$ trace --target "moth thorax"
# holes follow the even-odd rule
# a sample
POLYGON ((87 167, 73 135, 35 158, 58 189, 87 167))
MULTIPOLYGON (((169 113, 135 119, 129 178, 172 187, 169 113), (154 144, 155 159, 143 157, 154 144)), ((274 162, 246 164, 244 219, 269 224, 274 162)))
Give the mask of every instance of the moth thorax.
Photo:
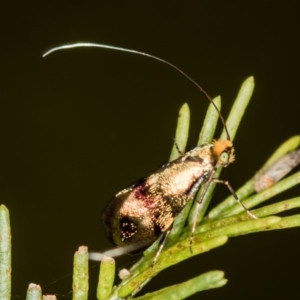
POLYGON ((233 162, 235 158, 234 151, 234 149, 231 141, 227 140, 214 140, 213 142, 213 146, 212 150, 217 160, 217 165, 220 166, 225 167, 229 164, 233 162))

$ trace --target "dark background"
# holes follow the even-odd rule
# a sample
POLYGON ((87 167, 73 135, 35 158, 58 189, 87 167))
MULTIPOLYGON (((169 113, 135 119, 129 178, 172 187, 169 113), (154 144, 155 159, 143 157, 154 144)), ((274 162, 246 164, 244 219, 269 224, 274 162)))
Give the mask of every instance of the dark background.
MULTIPOLYGON (((29 282, 41 284, 45 293, 56 293, 62 295, 58 299, 70 299, 71 277, 61 278, 71 273, 73 254, 79 245, 87 245, 90 250, 102 251, 111 247, 105 236, 100 217, 103 208, 112 195, 137 179, 151 173, 168 159, 174 133, 178 109, 185 102, 190 103, 192 118, 189 147, 195 146, 208 102, 199 91, 184 78, 165 65, 140 56, 99 49, 80 49, 58 52, 44 59, 40 55, 49 48, 63 44, 84 41, 97 42, 144 51, 168 60, 184 70, 205 88, 211 96, 223 95, 223 113, 225 117, 243 80, 250 75, 255 76, 256 86, 254 94, 235 141, 237 159, 224 175, 236 189, 255 173, 272 152, 286 139, 299 133, 299 13, 297 1, 280 2, 268 1, 193 1, 162 3, 146 1, 140 3, 129 1, 111 4, 72 1, 56 4, 51 1, 27 2, 1 4, 0 123, 1 150, 0 169, 0 201, 10 209, 13 240, 13 299, 23 299, 29 282)), ((217 269, 224 270, 229 281, 225 287, 190 297, 197 300, 201 296, 207 299, 260 299, 268 297, 275 299, 293 299, 298 292, 299 274, 300 228, 262 233, 230 239, 227 245, 180 264, 162 273, 144 289, 148 291, 184 281, 206 271, 217 269)), ((91 290, 90 299, 94 299, 98 267, 91 268, 91 290)), ((138 257, 117 258, 117 268, 129 267, 138 257)), ((299 195, 300 188, 296 187, 287 194, 276 197, 276 201, 299 195)), ((229 193, 222 186, 215 196, 216 202, 229 193)))

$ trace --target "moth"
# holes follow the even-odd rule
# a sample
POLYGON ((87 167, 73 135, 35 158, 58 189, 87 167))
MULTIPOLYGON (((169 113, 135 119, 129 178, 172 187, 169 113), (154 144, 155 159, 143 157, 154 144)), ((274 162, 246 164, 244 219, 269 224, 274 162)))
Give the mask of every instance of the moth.
POLYGON ((176 159, 164 165, 148 177, 121 191, 109 202, 103 213, 102 217, 107 236, 111 239, 114 244, 118 246, 126 246, 130 244, 138 244, 144 241, 144 248, 152 243, 163 233, 167 232, 174 222, 174 218, 178 215, 188 202, 193 199, 201 184, 209 185, 218 167, 226 167, 234 161, 234 149, 230 140, 216 140, 211 144, 205 144, 195 148, 176 159))

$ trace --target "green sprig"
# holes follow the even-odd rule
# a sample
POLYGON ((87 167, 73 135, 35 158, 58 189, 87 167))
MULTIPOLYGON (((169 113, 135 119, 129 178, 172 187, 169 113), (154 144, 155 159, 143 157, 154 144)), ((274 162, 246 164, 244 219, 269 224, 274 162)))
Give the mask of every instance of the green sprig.
POLYGON ((101 262, 99 277, 97 291, 97 299, 100 300, 106 300, 112 292, 115 274, 115 260, 109 257, 105 257, 101 262))
POLYGON ((200 291, 208 290, 209 289, 218 288, 225 285, 227 281, 224 277, 224 272, 220 271, 210 271, 212 272, 205 273, 187 281, 180 284, 174 285, 160 290, 152 293, 147 294, 141 297, 135 298, 138 300, 163 300, 167 299, 172 300, 177 300, 184 299, 200 291))
POLYGON ((89 288, 88 281, 88 252, 87 247, 83 246, 80 246, 77 252, 75 253, 74 258, 73 280, 73 300, 87 300, 88 298, 88 286, 89 288))
POLYGON ((11 295, 11 237, 10 224, 9 211, 4 205, 0 205, 0 300, 9 300, 11 295))
POLYGON ((40 285, 38 285, 31 283, 28 288, 26 295, 26 300, 41 300, 42 298, 42 291, 40 285))

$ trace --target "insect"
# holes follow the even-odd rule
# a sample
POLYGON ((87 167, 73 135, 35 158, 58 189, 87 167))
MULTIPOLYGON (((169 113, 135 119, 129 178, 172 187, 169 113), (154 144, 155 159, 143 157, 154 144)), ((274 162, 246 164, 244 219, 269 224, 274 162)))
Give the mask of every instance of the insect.
MULTIPOLYGON (((78 44, 67 45, 54 48, 43 55, 45 56, 56 50, 73 48, 78 47, 97 47, 133 53, 149 57, 164 63, 170 66, 184 76, 203 92, 208 99, 214 106, 218 113, 227 135, 227 139, 223 140, 215 140, 209 144, 204 144, 189 151, 183 154, 178 158, 164 165, 151 175, 124 189, 115 195, 109 203, 102 214, 102 218, 106 233, 110 240, 117 246, 126 248, 131 253, 138 252, 150 245, 160 236, 167 233, 172 226, 174 219, 181 211, 185 207, 187 203, 193 199, 200 186, 204 185, 203 191, 198 201, 197 211, 199 211, 200 205, 211 182, 216 182, 225 184, 237 200, 252 218, 256 218, 238 199, 238 198, 228 182, 213 178, 218 167, 226 167, 234 161, 234 149, 224 119, 216 105, 206 92, 196 82, 180 69, 174 65, 158 57, 140 51, 100 44, 84 43, 76 43, 78 44), (130 247, 138 244, 138 247, 130 247)), ((196 225, 194 221, 191 236, 191 244, 196 225)))
POLYGON ((157 239, 161 234, 166 232, 170 228, 173 223, 174 219, 191 199, 193 199, 201 184, 205 183, 208 187, 218 166, 225 167, 234 161, 234 149, 231 142, 227 140, 215 141, 211 144, 205 144, 195 148, 160 168, 148 177, 125 189, 118 193, 109 203, 103 213, 103 220, 107 235, 117 246, 125 246, 132 243, 138 243, 142 241, 147 241, 147 246, 157 239))

